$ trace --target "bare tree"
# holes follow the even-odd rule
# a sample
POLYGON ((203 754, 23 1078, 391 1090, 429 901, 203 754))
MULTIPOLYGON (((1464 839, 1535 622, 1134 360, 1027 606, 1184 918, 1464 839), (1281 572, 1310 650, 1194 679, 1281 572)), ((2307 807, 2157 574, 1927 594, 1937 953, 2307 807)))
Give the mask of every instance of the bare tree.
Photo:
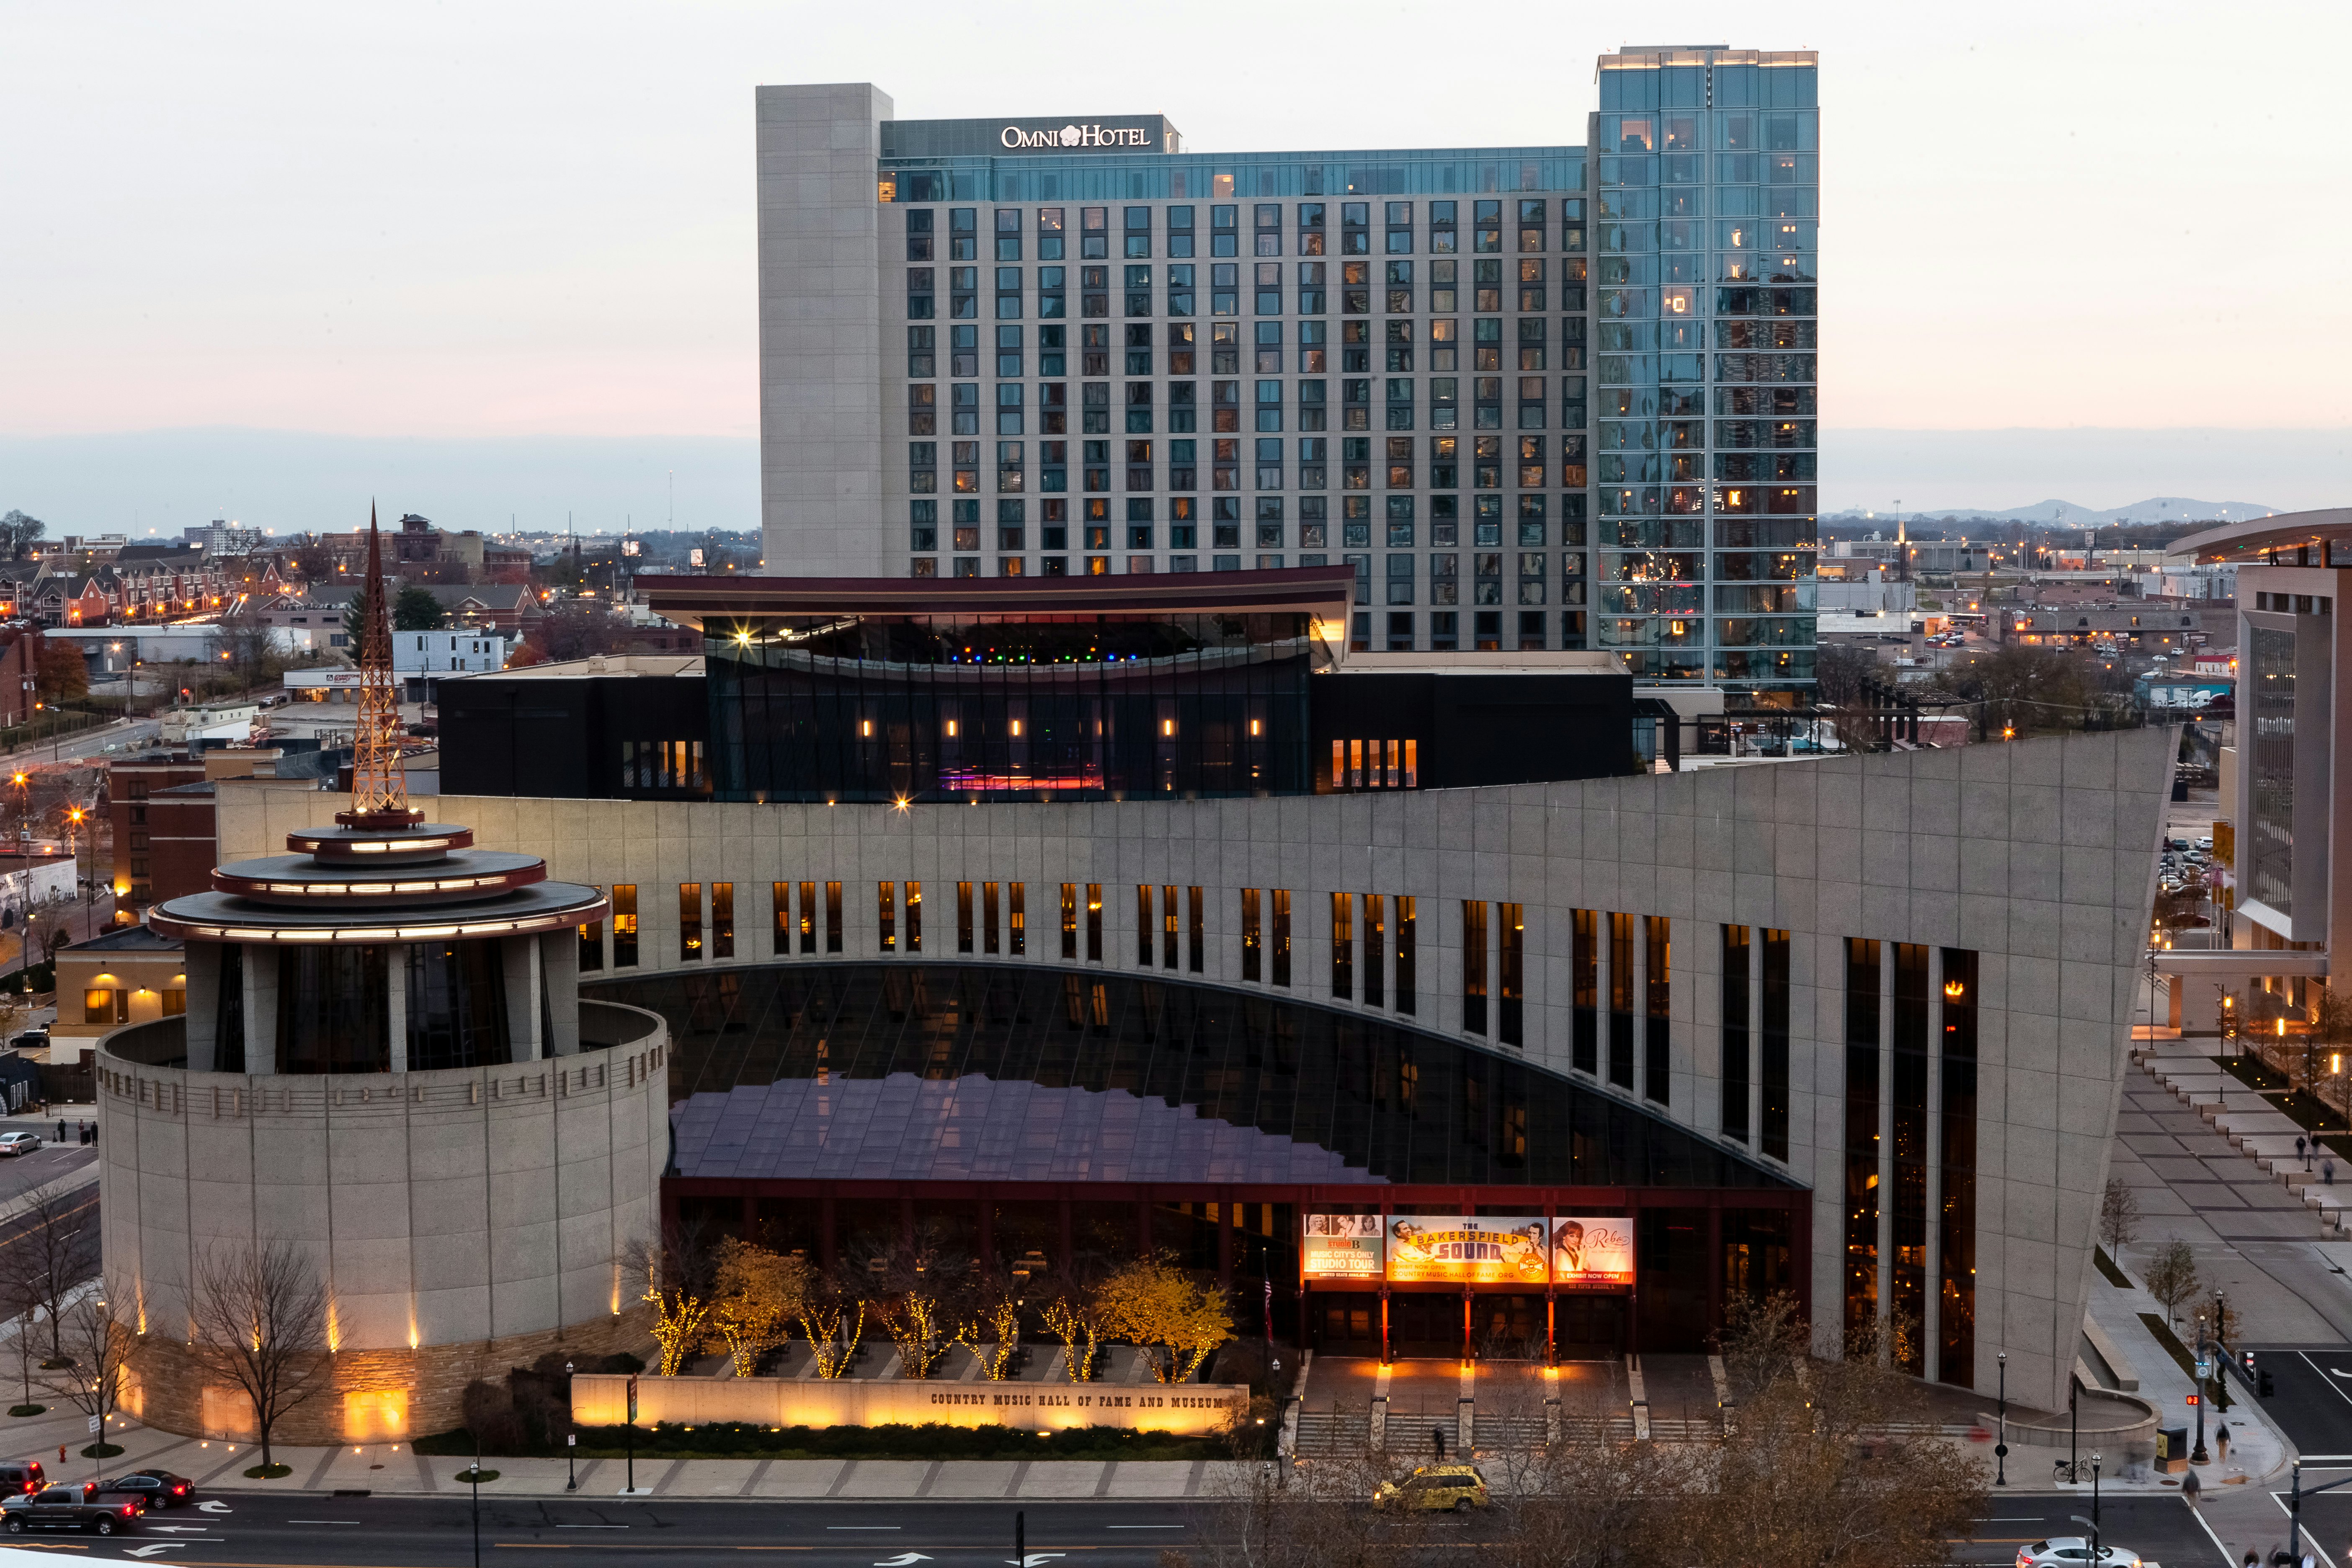
POLYGON ((97 1423, 91 1458, 101 1459, 121 1449, 106 1441, 107 1429, 121 1397, 122 1371, 134 1337, 127 1328, 115 1322, 104 1301, 91 1295, 68 1310, 63 1332, 68 1354, 58 1358, 60 1364, 46 1368, 40 1381, 44 1389, 76 1407, 97 1423))
POLYGON ((18 1342, 26 1387, 26 1404, 31 1403, 29 1373, 37 1322, 46 1317, 48 1329, 48 1349, 44 1366, 66 1364, 68 1352, 60 1337, 66 1300, 75 1285, 93 1272, 98 1259, 94 1237, 90 1234, 96 1194, 91 1188, 40 1193, 28 1201, 11 1225, 15 1234, 0 1246, 0 1310, 21 1321, 18 1342))
POLYGON ((2140 1213, 2135 1193, 2119 1176, 2110 1176, 2103 1193, 2098 1226, 2100 1238, 2109 1256, 2120 1267, 2121 1249, 2133 1242, 2137 1237, 2140 1213))
POLYGON ((200 1260, 193 1290, 198 1353, 206 1370, 240 1386, 252 1405, 265 1469, 274 1464, 271 1445, 274 1427, 326 1386, 326 1323, 331 1303, 328 1289, 307 1254, 289 1240, 272 1240, 217 1246, 200 1260))
POLYGON ((2175 1320, 2179 1308, 2199 1293, 2201 1284, 2193 1250, 2186 1241, 2173 1237, 2142 1269, 2142 1281, 2149 1293, 2166 1310, 2168 1325, 2175 1320))

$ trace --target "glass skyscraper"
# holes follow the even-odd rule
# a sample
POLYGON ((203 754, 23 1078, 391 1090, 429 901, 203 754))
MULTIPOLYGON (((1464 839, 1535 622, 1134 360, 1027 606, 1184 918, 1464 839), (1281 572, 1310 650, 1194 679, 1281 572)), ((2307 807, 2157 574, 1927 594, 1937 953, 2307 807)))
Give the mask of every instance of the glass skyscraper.
POLYGON ((1708 48, 1633 50, 1604 58, 1586 146, 1197 154, 1161 117, 907 121, 870 85, 760 89, 764 524, 768 572, 785 576, 1047 576, 1248 571, 1346 563, 1358 576, 1348 641, 1356 653, 1603 652, 1647 680, 1789 691, 1812 678, 1814 57, 1708 48))

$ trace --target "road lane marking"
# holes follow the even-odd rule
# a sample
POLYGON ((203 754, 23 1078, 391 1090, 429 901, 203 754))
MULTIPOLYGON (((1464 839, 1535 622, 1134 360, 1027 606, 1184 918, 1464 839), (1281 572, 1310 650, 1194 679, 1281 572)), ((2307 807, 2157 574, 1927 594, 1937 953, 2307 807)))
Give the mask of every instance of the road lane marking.
POLYGON ((1126 1525, 1115 1524, 1102 1527, 1108 1530, 1179 1530, 1186 1528, 1180 1524, 1164 1524, 1126 1525))
MULTIPOLYGON (((2352 1405, 2352 1395, 2324 1376, 2322 1385, 2337 1394, 2348 1405, 2352 1405)), ((2333 1369, 2323 1369, 2314 1361, 2308 1352, 2294 1352, 2301 1359, 2316 1373, 2333 1369)))

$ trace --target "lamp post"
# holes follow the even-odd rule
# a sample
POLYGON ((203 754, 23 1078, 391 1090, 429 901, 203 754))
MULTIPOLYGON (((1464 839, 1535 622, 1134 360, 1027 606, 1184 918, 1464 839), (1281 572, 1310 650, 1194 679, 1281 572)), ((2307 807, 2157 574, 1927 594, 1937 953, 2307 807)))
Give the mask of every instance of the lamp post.
MULTIPOLYGON (((567 1456, 567 1492, 577 1491, 575 1462, 576 1447, 576 1430, 567 1430, 566 1437, 567 1456)), ((575 1363, 568 1360, 565 1364, 567 1401, 567 1426, 574 1426, 576 1423, 572 1412, 572 1382, 575 1363)))
POLYGON ((2208 1463, 2210 1459, 2206 1440, 2204 1399, 2205 1383, 2203 1372, 2207 1360, 2207 1318, 2200 1310, 2197 1318, 2198 1335, 2191 1377, 2196 1392, 2197 1424, 2195 1439, 2190 1459, 2193 1464, 2208 1463))
POLYGON ((1998 1413, 1999 1434, 1995 1449, 1997 1463, 1996 1487, 2005 1487, 2005 1460, 2008 1448, 2006 1442, 2006 1411, 2005 1392, 2006 1352, 1998 1353, 1999 1383, 1998 1413))

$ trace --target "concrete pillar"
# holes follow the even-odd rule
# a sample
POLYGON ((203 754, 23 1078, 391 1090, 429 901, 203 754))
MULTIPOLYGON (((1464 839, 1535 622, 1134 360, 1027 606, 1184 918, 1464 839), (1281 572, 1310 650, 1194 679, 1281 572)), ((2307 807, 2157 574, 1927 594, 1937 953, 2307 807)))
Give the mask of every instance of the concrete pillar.
POLYGON ((186 1006, 184 1023, 188 1070, 200 1073, 215 1070, 222 946, 213 942, 192 943, 184 952, 186 1006))
POLYGON ((538 963, 539 944, 531 941, 498 939, 505 980, 510 1061, 538 1060, 549 1054, 541 1037, 541 978, 538 963))
POLYGON ((546 993, 551 1036, 542 1046, 543 1055, 574 1055, 580 1050, 579 973, 580 942, 576 931, 565 930, 542 934, 538 940, 541 983, 546 993))
POLYGON ((407 981, 411 943, 390 943, 386 945, 387 1004, 387 1058, 390 1072, 403 1073, 409 1069, 408 1052, 407 981))
POLYGON ((274 944, 244 943, 241 953, 245 996, 244 1010, 246 1025, 245 1069, 249 1074, 268 1074, 278 1072, 277 1009, 279 952, 274 944))

